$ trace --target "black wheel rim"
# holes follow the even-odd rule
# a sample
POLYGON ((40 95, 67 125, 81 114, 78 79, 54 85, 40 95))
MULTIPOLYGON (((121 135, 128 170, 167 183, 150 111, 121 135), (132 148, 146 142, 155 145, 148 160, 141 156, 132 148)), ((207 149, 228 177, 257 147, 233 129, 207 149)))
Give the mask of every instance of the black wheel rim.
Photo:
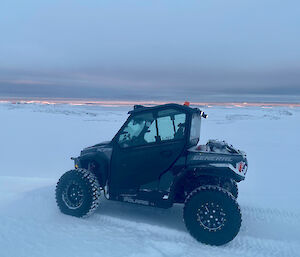
POLYGON ((226 214, 224 210, 220 204, 213 202, 206 202, 199 207, 197 211, 197 221, 199 222, 200 226, 207 230, 212 231, 214 231, 221 230, 224 225, 226 221, 226 214))
POLYGON ((71 209, 76 209, 80 207, 82 205, 84 197, 82 186, 75 182, 71 182, 71 183, 67 185, 63 193, 62 198, 66 205, 71 209))

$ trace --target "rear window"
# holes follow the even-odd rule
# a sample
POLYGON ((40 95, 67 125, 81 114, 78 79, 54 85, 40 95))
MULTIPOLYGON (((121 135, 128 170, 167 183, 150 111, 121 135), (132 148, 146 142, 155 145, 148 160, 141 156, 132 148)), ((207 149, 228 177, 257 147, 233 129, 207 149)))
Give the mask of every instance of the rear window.
POLYGON ((200 134, 201 117, 200 114, 196 113, 198 114, 193 114, 192 119, 191 125, 190 138, 190 144, 195 145, 199 142, 200 134))

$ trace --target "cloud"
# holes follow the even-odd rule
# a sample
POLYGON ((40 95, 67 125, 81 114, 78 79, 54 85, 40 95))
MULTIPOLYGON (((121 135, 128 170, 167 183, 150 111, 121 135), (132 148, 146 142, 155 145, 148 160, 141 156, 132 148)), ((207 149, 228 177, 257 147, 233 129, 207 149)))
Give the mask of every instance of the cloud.
POLYGON ((168 69, 169 70, 119 70, 108 69, 99 69, 76 71, 56 71, 46 72, 9 70, 8 72, 0 71, 0 75, 6 79, 0 81, 0 95, 5 96, 24 96, 86 98, 115 99, 136 99, 147 100, 152 99, 156 100, 181 99, 193 98, 195 101, 199 101, 199 99, 221 95, 225 96, 246 95, 277 95, 278 100, 283 95, 300 95, 300 71, 282 70, 265 72, 259 71, 255 72, 251 71, 219 70, 208 70, 180 71, 168 69))
POLYGON ((195 96, 225 94, 275 94, 279 96, 283 94, 299 94, 300 72, 300 34, 298 33, 300 20, 298 12, 300 5, 299 1, 293 0, 286 2, 269 0, 263 1, 254 0, 236 1, 192 1, 188 3, 179 1, 120 1, 65 1, 37 2, 33 0, 22 2, 12 0, 1 6, 0 13, 0 29, 1 33, 0 50, 0 94, 18 94, 51 96, 116 97, 122 98, 129 97, 175 98, 181 96, 195 96))

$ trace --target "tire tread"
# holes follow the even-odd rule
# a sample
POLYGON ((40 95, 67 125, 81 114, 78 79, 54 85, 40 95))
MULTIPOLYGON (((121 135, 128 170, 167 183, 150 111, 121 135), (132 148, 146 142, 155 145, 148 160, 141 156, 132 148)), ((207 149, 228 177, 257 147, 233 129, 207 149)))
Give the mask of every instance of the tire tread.
POLYGON ((76 170, 71 170, 62 175, 56 185, 56 195, 55 193, 56 202, 60 210, 62 211, 59 201, 57 197, 57 193, 60 189, 59 190, 59 185, 64 178, 65 175, 69 172, 77 172, 73 174, 76 174, 80 176, 80 177, 90 189, 89 189, 92 199, 92 201, 89 207, 84 215, 80 216, 81 217, 85 218, 89 216, 98 208, 100 201, 100 186, 98 180, 94 174, 90 171, 86 169, 74 169, 76 170))
MULTIPOLYGON (((203 185, 205 186, 201 186, 193 190, 186 198, 184 203, 183 214, 183 218, 185 225, 185 214, 187 210, 189 203, 194 196, 203 191, 211 191, 220 192, 226 195, 228 198, 232 203, 238 209, 238 213, 240 218, 240 222, 242 222, 242 218, 241 211, 240 207, 236 200, 236 199, 231 193, 219 186, 211 185, 203 185)), ((195 238, 199 241, 194 234, 187 225, 186 226, 186 227, 189 233, 195 238)), ((218 245, 220 244, 209 243, 204 241, 200 241, 203 243, 209 245, 218 245)), ((230 239, 229 241, 231 241, 235 236, 231 238, 230 239)), ((238 233, 240 229, 240 227, 237 232, 238 235, 238 233)))

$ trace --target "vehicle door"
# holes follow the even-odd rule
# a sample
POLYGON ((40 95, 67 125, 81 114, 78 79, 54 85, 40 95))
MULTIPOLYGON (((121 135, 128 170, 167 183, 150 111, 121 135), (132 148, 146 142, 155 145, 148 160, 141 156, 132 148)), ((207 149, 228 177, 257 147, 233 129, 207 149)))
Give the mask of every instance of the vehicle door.
POLYGON ((130 118, 114 140, 114 144, 112 157, 110 179, 110 191, 119 192, 127 192, 137 190, 143 185, 158 181, 161 174, 168 170, 181 154, 184 148, 186 131, 186 114, 174 109, 159 110, 161 111, 136 114, 130 118))

